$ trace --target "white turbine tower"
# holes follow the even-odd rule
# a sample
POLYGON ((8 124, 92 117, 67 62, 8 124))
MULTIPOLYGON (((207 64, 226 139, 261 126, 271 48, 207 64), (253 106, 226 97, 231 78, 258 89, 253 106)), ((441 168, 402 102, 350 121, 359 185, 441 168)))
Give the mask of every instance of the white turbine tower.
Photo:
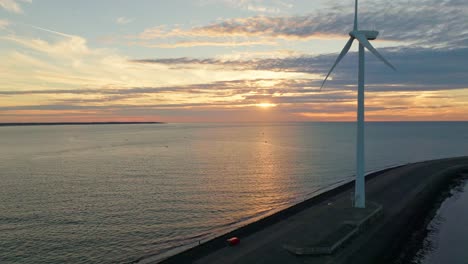
POLYGON ((357 145, 356 149, 357 153, 356 160, 356 172, 355 191, 354 206, 358 208, 365 208, 365 179, 364 174, 365 170, 364 157, 364 83, 365 57, 364 48, 366 48, 378 58, 394 70, 396 70, 394 66, 389 63, 371 44, 368 40, 375 40, 380 32, 372 30, 358 30, 358 0, 355 0, 355 7, 354 26, 353 30, 349 32, 350 38, 341 52, 330 70, 323 81, 321 88, 322 89, 326 81, 333 70, 342 59, 348 52, 354 40, 357 39, 359 43, 359 62, 358 85, 358 96, 357 119, 357 145))

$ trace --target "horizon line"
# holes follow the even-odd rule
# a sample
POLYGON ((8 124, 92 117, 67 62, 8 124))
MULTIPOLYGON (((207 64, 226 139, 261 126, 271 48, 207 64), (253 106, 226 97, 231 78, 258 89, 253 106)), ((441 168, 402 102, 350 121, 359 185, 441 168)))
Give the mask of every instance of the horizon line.
MULTIPOLYGON (((179 124, 184 123, 188 124, 201 123, 199 124, 208 123, 217 123, 221 124, 226 123, 264 123, 262 124, 269 123, 356 123, 356 121, 232 121, 234 122, 226 121, 221 121, 185 122, 173 122, 151 121, 99 121, 95 122, 92 121, 88 122, 0 122, 0 126, 37 126, 72 125, 108 125, 141 124, 179 124)), ((400 121, 392 120, 387 121, 367 121, 364 123, 449 123, 464 122, 468 122, 468 120, 436 120, 432 121, 424 120, 404 120, 400 121)))

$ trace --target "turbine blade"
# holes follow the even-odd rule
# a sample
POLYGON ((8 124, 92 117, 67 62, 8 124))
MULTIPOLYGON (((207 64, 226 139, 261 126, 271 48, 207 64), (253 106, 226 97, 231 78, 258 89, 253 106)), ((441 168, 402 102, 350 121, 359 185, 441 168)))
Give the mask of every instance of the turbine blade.
POLYGON ((370 51, 378 58, 384 62, 384 63, 395 71, 396 71, 396 68, 381 55, 371 44, 363 34, 357 33, 353 35, 362 45, 370 51))
POLYGON ((347 53, 352 45, 354 39, 355 38, 351 37, 346 44, 341 52, 330 70, 322 83, 320 90, 322 89, 325 83, 332 72, 337 65, 347 53))

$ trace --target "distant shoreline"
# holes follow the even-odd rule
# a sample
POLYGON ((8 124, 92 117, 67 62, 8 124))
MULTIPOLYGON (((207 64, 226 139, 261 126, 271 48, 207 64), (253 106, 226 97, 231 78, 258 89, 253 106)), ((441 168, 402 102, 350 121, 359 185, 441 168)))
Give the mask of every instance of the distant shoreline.
POLYGON ((118 125, 139 124, 165 124, 165 122, 51 122, 39 123, 32 122, 28 123, 0 123, 0 127, 5 126, 51 126, 70 125, 118 125))
MULTIPOLYGON (((71 125, 103 125, 144 124, 169 124, 166 122, 35 122, 13 123, 15 122, 7 123, 0 123, 0 127, 9 126, 48 126, 71 125)), ((229 125, 236 124, 297 124, 345 124, 343 123, 354 124, 356 121, 305 121, 297 122, 293 121, 289 122, 288 121, 268 122, 260 121, 262 122, 182 122, 185 124, 231 124, 229 125)), ((366 124, 384 124, 407 123, 417 123, 421 124, 430 123, 468 123, 468 119, 464 121, 366 121, 366 124)))

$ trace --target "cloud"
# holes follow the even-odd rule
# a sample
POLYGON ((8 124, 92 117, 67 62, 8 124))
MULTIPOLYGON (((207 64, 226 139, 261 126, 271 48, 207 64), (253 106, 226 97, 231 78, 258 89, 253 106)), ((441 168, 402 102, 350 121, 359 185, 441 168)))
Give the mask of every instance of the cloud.
MULTIPOLYGON (((386 48, 379 51, 399 69, 396 73, 386 69, 382 63, 371 55, 367 56, 367 86, 369 90, 380 89, 388 91, 427 91, 451 89, 462 89, 468 87, 467 63, 465 59, 468 55, 468 48, 456 49, 405 48, 386 48)), ((229 67, 238 71, 251 70, 265 70, 277 72, 296 72, 322 74, 326 74, 336 58, 337 54, 324 54, 326 55, 277 58, 238 60, 204 59, 184 58, 154 59, 133 60, 134 63, 153 64, 162 64, 177 68, 195 68, 201 65, 217 65, 221 67, 229 67)), ((326 84, 327 89, 346 89, 355 84, 356 72, 357 52, 350 52, 332 74, 333 80, 326 84)), ((316 87, 320 86, 321 78, 310 80, 309 86, 316 87)))
POLYGON ((115 22, 120 25, 123 25, 128 24, 134 21, 134 19, 125 17, 118 17, 115 22))
POLYGON ((10 35, 1 37, 2 39, 10 41, 27 48, 56 57, 66 58, 74 58, 78 59, 79 56, 84 56, 89 54, 92 52, 88 48, 86 40, 84 38, 77 36, 70 36, 53 43, 40 39, 28 39, 20 37, 13 35, 10 35))
MULTIPOLYGON (((86 110, 113 111, 127 109, 131 111, 136 109, 145 110, 173 110, 182 113, 188 109, 211 109, 216 112, 228 108, 234 109, 248 108, 264 102, 275 103, 283 113, 291 113, 292 115, 308 113, 336 113, 347 112, 354 115, 356 97, 354 87, 347 87, 347 89, 332 89, 320 91, 315 87, 316 83, 307 79, 295 80, 259 79, 257 80, 244 80, 226 81, 194 85, 158 87, 145 87, 96 89, 4 91, 0 92, 0 100, 4 96, 22 96, 33 97, 37 95, 53 95, 48 103, 37 105, 30 104, 11 106, 5 106, 2 110, 6 111, 29 110, 45 111, 52 110, 86 110)), ((367 98, 367 111, 397 110, 402 111, 410 109, 414 110, 419 109, 453 108, 460 109, 466 108, 465 102, 468 98, 467 90, 445 90, 441 88, 437 90, 429 90, 425 89, 417 90, 404 89, 400 90, 385 90, 380 87, 368 89, 367 98)))
POLYGON ((0 0, 0 6, 6 10, 10 12, 17 13, 23 13, 20 2, 31 3, 32 3, 32 0, 0 0))
POLYGON ((246 46, 270 45, 277 45, 277 43, 273 41, 265 40, 258 40, 236 41, 228 40, 206 41, 201 40, 199 41, 178 41, 171 43, 161 43, 139 42, 131 42, 130 45, 134 45, 139 46, 151 48, 175 48, 188 47, 209 46, 233 47, 246 46))
POLYGON ((144 107, 150 107, 156 103, 162 108, 213 107, 232 107, 237 105, 244 108, 246 103, 238 103, 244 100, 244 95, 248 93, 267 92, 273 84, 283 87, 283 83, 289 80, 313 79, 320 77, 310 73, 288 72, 248 69, 239 71, 231 67, 222 67, 214 65, 184 69, 163 64, 147 63, 136 63, 112 50, 91 48, 85 38, 43 28, 36 28, 49 34, 46 39, 33 39, 13 34, 1 37, 2 39, 16 44, 14 50, 2 50, 3 63, 0 67, 0 105, 7 107, 14 105, 31 107, 26 109, 18 108, 11 111, 60 111, 60 108, 51 109, 39 108, 35 109, 32 105, 68 105, 70 110, 88 111, 95 110, 94 106, 137 105, 144 107))
MULTIPOLYGON (((95 65, 90 70, 76 76, 67 72, 62 73, 53 68, 40 74, 41 79, 58 84, 46 89, 23 89, 8 90, 4 88, 0 90, 0 100, 10 101, 14 98, 42 98, 43 102, 54 102, 53 105, 67 105, 72 109, 74 104, 78 109, 111 109, 115 106, 124 105, 133 109, 138 105, 138 109, 169 109, 182 111, 182 109, 197 109, 246 108, 264 102, 275 103, 284 111, 296 114, 337 112, 337 109, 344 109, 355 103, 356 61, 356 53, 350 53, 336 70, 335 74, 322 92, 317 91, 322 79, 317 73, 325 74, 335 58, 335 54, 311 56, 240 60, 203 59, 185 58, 121 61, 122 58, 108 63, 95 65), (133 69, 144 73, 137 82, 120 81, 114 77, 124 73, 130 76, 133 69), (156 79, 170 73, 181 73, 172 77, 178 78, 179 82, 165 85, 156 79), (182 83, 191 79, 190 74, 204 68, 205 75, 211 77, 199 79, 197 83, 182 83), (215 77, 220 72, 230 72, 220 80, 215 77), (284 75, 284 73, 307 73, 308 75, 284 75), (113 67, 122 63, 122 72, 113 67), (71 86, 76 88, 63 89, 62 86, 71 86), (155 76, 155 68, 162 69, 155 76), (105 71, 104 65, 109 68, 109 72, 105 71), (90 71, 99 76, 94 77, 90 71)), ((388 71, 382 63, 371 56, 367 57, 368 75, 366 87, 369 97, 374 98, 368 101, 370 109, 382 111, 384 107, 393 111, 407 109, 429 109, 430 105, 449 108, 450 101, 457 110, 468 99, 467 88, 466 63, 464 59, 468 56, 468 49, 448 50, 420 48, 393 48, 380 51, 400 69, 396 73, 388 71)), ((103 51, 90 50, 88 56, 103 56, 103 51)), ((28 61, 28 64, 37 64, 44 72, 47 68, 39 61, 28 61)), ((14 59, 15 63, 24 62, 23 54, 18 54, 14 59)), ((46 111, 42 107, 36 110, 46 111)))
MULTIPOLYGON (((387 48, 380 51, 397 66, 398 72, 387 71, 386 66, 371 56, 367 56, 367 79, 366 87, 369 116, 370 120, 430 120, 443 115, 446 120, 464 120, 467 111, 466 102, 468 98, 468 79, 466 62, 464 58, 468 57, 468 49, 393 48, 387 48)), ((242 104, 249 105, 265 102, 278 104, 281 110, 306 119, 319 120, 348 120, 344 116, 353 116, 355 112, 355 98, 357 53, 351 52, 337 69, 323 91, 318 92, 322 79, 301 79, 270 82, 266 80, 258 80, 254 83, 237 82, 238 90, 231 87, 232 93, 242 98, 242 104)), ((336 54, 324 54, 326 55, 260 59, 231 60, 213 59, 177 58, 146 60, 137 60, 132 62, 147 64, 163 64, 178 68, 205 67, 209 65, 232 68, 242 71, 250 69, 289 72, 326 73, 336 58, 336 54)), ((216 88, 234 86, 232 83, 214 84, 216 88)))
MULTIPOLYGON (((364 6, 360 10, 360 28, 371 28, 376 25, 382 33, 381 39, 404 42, 408 44, 415 44, 427 47, 449 47, 453 48, 468 47, 468 30, 466 26, 466 18, 468 14, 468 5, 456 0, 441 1, 437 0, 401 1, 385 1, 381 0, 364 6)), ((292 16, 258 16, 243 18, 236 18, 217 21, 211 24, 189 28, 161 26, 146 29, 140 34, 134 38, 144 40, 156 39, 160 41, 169 38, 183 38, 187 41, 196 38, 225 38, 229 37, 246 38, 263 38, 270 39, 303 40, 315 38, 345 37, 352 27, 353 15, 353 6, 340 3, 329 6, 319 12, 306 15, 292 16)))
POLYGON ((275 45, 278 43, 272 39, 258 38, 246 38, 242 36, 234 36, 227 34, 218 34, 212 35, 208 32, 202 32, 202 29, 185 30, 181 28, 170 28, 164 25, 163 25, 147 29, 146 29, 137 36, 127 36, 131 41, 128 42, 129 45, 134 45, 152 48, 175 48, 186 47, 209 46, 244 46, 267 45, 275 45))
POLYGON ((215 58, 222 61, 237 60, 247 60, 260 59, 277 58, 281 58, 296 57, 305 56, 304 52, 297 51, 290 49, 283 49, 273 50, 267 49, 269 50, 253 51, 232 51, 229 53, 218 55, 215 58))
POLYGON ((43 94, 64 95, 102 95, 106 96, 111 95, 121 95, 125 94, 129 95, 150 94, 177 93, 184 93, 194 95, 206 94, 210 96, 216 96, 217 94, 221 96, 233 96, 247 94, 251 95, 260 91, 264 94, 298 93, 303 93, 318 92, 317 88, 311 89, 306 88, 310 81, 309 79, 256 79, 254 80, 242 80, 220 81, 209 83, 185 85, 150 87, 122 87, 116 88, 110 87, 104 88, 71 89, 15 90, 1 90, 0 95, 8 96, 17 95, 39 95, 43 94))
POLYGON ((0 19, 0 29, 6 29, 10 24, 11 23, 7 20, 0 19))
POLYGON ((289 9, 293 7, 290 1, 274 0, 268 0, 270 1, 262 0, 201 0, 198 2, 202 5, 205 5, 219 3, 223 4, 231 8, 235 8, 257 13, 265 13, 274 14, 281 13, 285 9, 289 9))
MULTIPOLYGON (((295 96, 291 95, 279 96, 266 95, 248 96, 236 101, 230 101, 223 98, 209 102, 172 102, 156 101, 146 104, 139 104, 117 101, 112 103, 106 102, 106 98, 94 100, 59 100, 55 102, 38 105, 29 104, 0 107, 4 118, 24 118, 33 114, 41 118, 45 116, 59 118, 65 114, 69 117, 78 116, 88 116, 91 120, 111 118, 140 117, 148 118, 157 116, 167 118, 161 120, 198 121, 217 121, 236 120, 240 121, 277 120, 291 121, 320 120, 354 120, 355 110, 355 94, 351 92, 335 91, 334 92, 314 93, 303 96, 295 96), (274 102, 278 106, 263 115, 259 115, 258 109, 255 105, 262 102, 274 102)), ((423 120, 437 119, 436 112, 439 116, 439 120, 450 120, 463 119, 463 115, 467 110, 465 102, 467 95, 460 99, 455 95, 436 93, 425 94, 417 93, 385 93, 368 93, 366 100, 366 112, 369 120, 400 120, 404 119, 423 120), (435 101, 433 97, 438 97, 435 101)))

